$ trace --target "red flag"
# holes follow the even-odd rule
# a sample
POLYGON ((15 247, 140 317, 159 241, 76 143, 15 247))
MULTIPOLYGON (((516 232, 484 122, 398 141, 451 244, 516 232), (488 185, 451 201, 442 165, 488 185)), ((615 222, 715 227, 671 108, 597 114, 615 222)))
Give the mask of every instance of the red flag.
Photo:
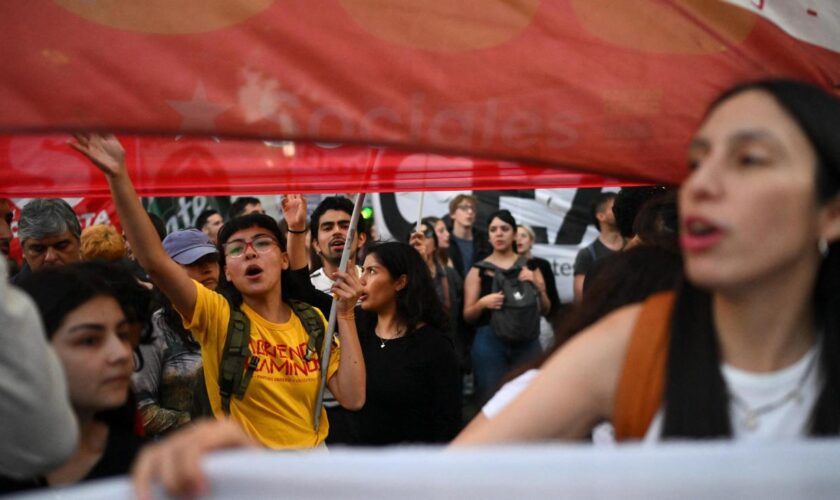
MULTIPOLYGON (((410 0, 383 3, 366 0, 200 0, 128 2, 117 0, 31 0, 4 3, 0 20, 0 43, 5 49, 0 94, 0 131, 12 134, 98 129, 172 137, 186 133, 252 139, 250 143, 223 140, 219 143, 134 138, 130 162, 144 194, 293 191, 386 190, 570 186, 574 179, 557 172, 563 167, 607 176, 677 182, 684 176, 683 155, 689 137, 707 103, 721 89, 742 80, 771 76, 795 77, 831 87, 840 81, 840 55, 831 35, 796 39, 772 23, 778 22, 792 33, 839 33, 833 1, 790 2, 769 14, 771 0, 738 2, 746 8, 710 0, 566 0, 562 1, 410 0), (295 140, 295 157, 271 151, 260 140, 295 140), (302 141, 388 146, 371 150, 349 146, 329 150, 302 141), (436 156, 404 165, 411 152, 433 152, 436 156)), ((2 142, 0 166, 4 175, 0 197, 21 193, 104 192, 101 179, 82 168, 70 152, 60 162, 54 139, 44 139, 42 151, 24 155, 26 140, 13 135, 2 142)))

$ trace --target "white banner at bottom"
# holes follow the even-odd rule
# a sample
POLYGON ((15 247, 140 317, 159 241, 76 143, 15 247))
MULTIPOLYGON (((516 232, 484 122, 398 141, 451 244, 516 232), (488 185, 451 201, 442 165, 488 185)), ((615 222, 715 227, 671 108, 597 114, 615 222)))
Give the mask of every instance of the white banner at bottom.
MULTIPOLYGON (((211 499, 263 499, 332 500, 339 499, 380 500, 477 499, 620 498, 624 500, 651 500, 675 498, 761 500, 771 498, 834 499, 840 495, 840 439, 764 445, 723 443, 635 445, 600 448, 584 445, 554 445, 478 448, 454 451, 432 448, 342 449, 328 453, 260 452, 225 452, 209 458, 205 465, 211 484, 211 499)), ((120 479, 70 488, 40 492, 36 497, 67 500, 124 499, 134 498, 128 480, 120 479)))

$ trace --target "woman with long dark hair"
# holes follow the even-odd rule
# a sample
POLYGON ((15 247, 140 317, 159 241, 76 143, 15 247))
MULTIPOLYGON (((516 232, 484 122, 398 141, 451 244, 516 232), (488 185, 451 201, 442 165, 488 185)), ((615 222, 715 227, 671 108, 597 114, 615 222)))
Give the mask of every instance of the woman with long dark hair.
MULTIPOLYGON (((41 270, 26 277, 19 285, 32 297, 39 310, 47 337, 63 365, 72 406, 79 424, 80 433, 79 445, 68 461, 42 477, 11 484, 7 481, 0 481, 0 490, 9 491, 31 487, 66 485, 88 480, 126 474, 144 441, 136 434, 135 405, 130 393, 130 379, 134 366, 133 350, 139 341, 135 324, 138 311, 131 310, 123 285, 131 286, 133 279, 117 266, 82 263, 41 270), (102 271, 107 272, 107 280, 102 277, 102 271)), ((136 293, 143 295, 143 289, 134 283, 136 293)))
POLYGON ((463 444, 584 437, 598 420, 613 420, 618 439, 723 438, 770 440, 809 435, 837 435, 840 429, 840 247, 840 126, 840 101, 813 85, 783 80, 768 80, 737 86, 714 102, 691 143, 689 154, 690 174, 680 189, 680 228, 686 278, 675 294, 656 295, 644 303, 619 310, 580 334, 554 355, 531 386, 493 421, 463 444), (633 394, 637 381, 645 382, 645 388, 633 394))
POLYGON ((453 268, 449 255, 450 239, 450 233, 443 219, 433 216, 427 216, 422 219, 425 224, 433 229, 436 235, 437 249, 436 253, 438 261, 441 265, 453 268))
POLYGON ((426 263, 434 283, 435 289, 442 304, 448 313, 450 330, 454 328, 461 313, 461 308, 463 292, 463 282, 455 270, 441 261, 441 255, 439 245, 441 240, 438 232, 435 228, 437 222, 442 224, 441 220, 434 217, 426 217, 421 220, 419 230, 411 234, 409 238, 409 244, 415 248, 426 263))
POLYGON ((367 370, 367 402, 355 416, 358 433, 358 445, 385 445, 403 443, 441 443, 450 441, 461 428, 460 372, 452 341, 446 334, 447 316, 436 293, 427 265, 412 247, 404 243, 388 242, 373 245, 365 259, 361 281, 363 288, 360 307, 367 314, 359 315, 359 337, 367 370))
POLYGON ((545 281, 539 269, 532 270, 527 267, 527 259, 516 253, 515 238, 517 227, 516 221, 508 210, 499 210, 488 217, 488 236, 493 250, 491 255, 472 266, 465 279, 464 286, 464 319, 477 327, 472 347, 472 364, 475 375, 477 394, 480 402, 486 401, 497 388, 503 377, 510 369, 534 359, 542 352, 539 340, 539 321, 540 311, 548 311, 551 305, 545 286, 545 281), (516 297, 508 296, 494 284, 495 279, 504 272, 519 267, 518 280, 532 287, 537 299, 527 317, 537 320, 529 327, 523 324, 517 325, 523 338, 511 339, 492 325, 493 314, 504 314, 504 309, 511 306, 516 297))
MULTIPOLYGON (((447 315, 438 297, 427 264, 415 249, 404 243, 386 242, 369 245, 360 280, 360 302, 356 309, 356 329, 363 354, 367 375, 366 402, 363 408, 354 414, 350 444, 375 446, 405 443, 438 443, 450 441, 461 428, 460 372, 452 341, 446 333, 447 315)), ((289 251, 295 298, 311 303, 327 315, 332 298, 314 288, 305 267, 306 253, 301 233, 290 231, 289 251)), ((291 195, 284 198, 282 206, 290 228, 301 228, 305 223, 306 201, 301 195, 291 195)))

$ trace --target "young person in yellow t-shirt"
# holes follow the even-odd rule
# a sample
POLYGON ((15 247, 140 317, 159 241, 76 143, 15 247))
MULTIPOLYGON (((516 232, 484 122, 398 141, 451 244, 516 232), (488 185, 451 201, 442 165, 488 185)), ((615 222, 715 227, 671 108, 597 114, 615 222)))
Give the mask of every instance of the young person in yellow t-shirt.
MULTIPOLYGON (((243 399, 231 398, 230 415, 255 440, 270 448, 311 448, 322 444, 328 432, 328 423, 323 409, 319 409, 323 424, 317 434, 313 428, 313 414, 321 368, 319 360, 306 361, 304 357, 308 336, 299 319, 282 297, 281 271, 288 267, 285 240, 273 218, 259 214, 253 214, 231 220, 219 231, 219 244, 224 252, 224 275, 241 297, 241 309, 251 322, 249 348, 259 362, 243 399)), ((137 196, 125 166, 123 148, 115 136, 79 135, 72 146, 87 156, 106 176, 120 218, 136 258, 162 292, 169 298, 201 346, 208 394, 215 416, 222 417, 218 380, 219 365, 228 327, 230 305, 227 299, 190 279, 184 270, 167 255, 137 196)), ((328 368, 328 387, 342 406, 354 410, 362 407, 365 400, 365 369, 354 322, 354 307, 362 289, 354 273, 338 272, 333 292, 339 297, 337 314, 340 348, 336 348, 328 368)))

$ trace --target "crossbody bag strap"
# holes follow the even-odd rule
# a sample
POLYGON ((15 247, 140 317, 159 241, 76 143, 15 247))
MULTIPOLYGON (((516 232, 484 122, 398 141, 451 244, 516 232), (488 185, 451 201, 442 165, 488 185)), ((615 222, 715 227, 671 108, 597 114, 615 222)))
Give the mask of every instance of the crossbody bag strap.
POLYGON ((631 335, 617 389, 613 414, 613 422, 616 440, 642 439, 662 404, 670 330, 671 318, 675 297, 674 292, 663 292, 651 296, 644 303, 631 335))

